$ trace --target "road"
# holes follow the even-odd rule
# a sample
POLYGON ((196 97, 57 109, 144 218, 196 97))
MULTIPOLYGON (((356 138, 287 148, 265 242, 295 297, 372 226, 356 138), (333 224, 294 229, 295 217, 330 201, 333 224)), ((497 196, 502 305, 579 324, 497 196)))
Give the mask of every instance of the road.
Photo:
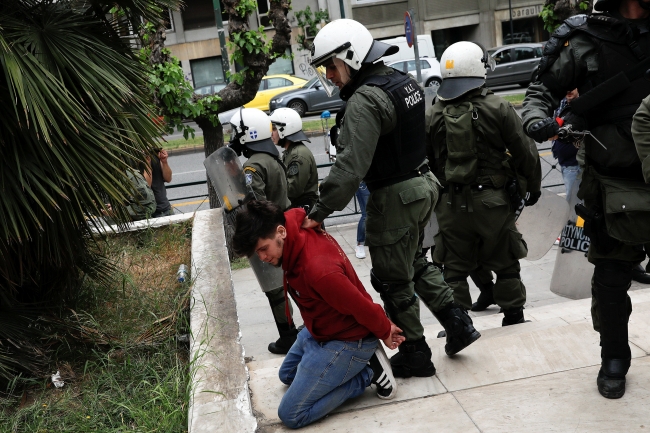
MULTIPOLYGON (((169 162, 173 172, 173 180, 168 186, 168 197, 176 209, 176 213, 184 213, 210 209, 206 198, 207 190, 206 184, 174 188, 175 185, 207 180, 203 164, 204 156, 203 152, 194 153, 169 156, 169 162)), ((550 153, 551 142, 546 142, 538 145, 540 156, 542 160, 543 186, 560 185, 549 188, 553 192, 564 192, 562 178, 557 162, 550 153)), ((329 162, 328 156, 325 152, 325 141, 323 136, 314 136, 307 145, 313 153, 317 164, 325 164, 329 162)), ((502 86, 495 89, 495 93, 501 95, 522 93, 526 90, 520 87, 502 86)), ((339 224, 357 221, 358 215, 335 217, 330 224, 339 224)), ((355 212, 355 203, 353 199, 344 211, 335 213, 338 215, 351 213, 355 212)), ((324 178, 329 172, 329 167, 319 168, 319 178, 324 178)), ((318 120, 318 116, 305 117, 305 120, 318 120)), ((328 123, 332 125, 333 119, 328 123)), ((241 157, 242 162, 246 159, 241 157)))

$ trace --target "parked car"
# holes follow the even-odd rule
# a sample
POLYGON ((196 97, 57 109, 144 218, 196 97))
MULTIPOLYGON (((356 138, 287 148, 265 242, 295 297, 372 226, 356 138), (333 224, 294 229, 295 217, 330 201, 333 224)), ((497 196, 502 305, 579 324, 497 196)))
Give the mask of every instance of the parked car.
POLYGON ((338 90, 334 95, 330 97, 322 86, 318 78, 314 77, 306 83, 300 88, 283 92, 272 98, 269 105, 270 111, 283 107, 293 108, 301 117, 310 112, 318 112, 326 110, 339 110, 344 104, 339 95, 338 90))
MULTIPOLYGON (((440 65, 437 59, 425 57, 426 58, 420 58, 420 62, 422 81, 426 87, 439 87, 442 81, 440 67, 440 65)), ((387 65, 401 71, 409 73, 415 77, 416 77, 416 64, 415 59, 411 59, 407 60, 402 60, 388 63, 387 65)))
POLYGON ((209 86, 204 86, 197 88, 194 89, 194 93, 198 95, 204 95, 215 94, 219 92, 221 90, 226 87, 227 83, 217 83, 219 84, 207 85, 209 86))
POLYGON ((244 105, 245 108, 256 108, 265 111, 269 111, 269 101, 275 96, 280 93, 303 86, 307 81, 306 79, 284 74, 266 76, 261 80, 259 89, 254 99, 250 102, 244 105))
POLYGON ((496 66, 494 70, 487 69, 487 87, 503 85, 518 84, 526 88, 532 80, 533 81, 536 70, 542 56, 543 43, 532 43, 528 44, 514 44, 490 49, 488 52, 495 60, 496 66))

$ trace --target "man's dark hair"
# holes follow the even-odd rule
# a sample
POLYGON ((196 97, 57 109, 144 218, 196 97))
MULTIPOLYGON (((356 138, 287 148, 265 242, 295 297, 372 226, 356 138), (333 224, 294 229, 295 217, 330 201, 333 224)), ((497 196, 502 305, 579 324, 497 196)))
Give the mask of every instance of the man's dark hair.
POLYGON ((236 217, 235 224, 235 232, 232 241, 233 252, 239 256, 244 256, 251 257, 255 252, 255 247, 260 239, 265 239, 272 238, 278 226, 287 224, 284 213, 280 207, 271 201, 263 201, 253 200, 243 205, 236 217))

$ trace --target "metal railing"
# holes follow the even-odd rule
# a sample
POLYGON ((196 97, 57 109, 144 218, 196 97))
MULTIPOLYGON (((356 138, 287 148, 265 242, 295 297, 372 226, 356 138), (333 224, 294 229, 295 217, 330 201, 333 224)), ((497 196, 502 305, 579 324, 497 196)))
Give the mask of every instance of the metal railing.
MULTIPOLYGON (((563 183, 555 184, 548 184, 544 185, 543 182, 546 177, 555 170, 561 173, 557 163, 553 164, 540 156, 540 160, 549 165, 548 171, 545 172, 542 177, 542 187, 545 188, 559 187, 564 185, 563 183)), ((353 212, 349 204, 345 209, 350 211, 347 213, 342 213, 328 216, 328 219, 338 218, 355 215, 360 215, 359 205, 355 195, 351 203, 354 208, 353 212)), ((184 183, 174 184, 165 187, 168 189, 178 188, 191 186, 207 184, 206 179, 201 181, 197 181, 184 183)), ((185 200, 196 198, 207 198, 207 194, 203 194, 199 195, 195 195, 169 199, 169 202, 185 200)), ((332 162, 322 164, 318 164, 316 169, 331 167, 334 163, 332 162)), ((543 148, 538 149, 538 152, 549 151, 551 147, 543 148)), ((319 178, 318 181, 320 182, 325 178, 319 178)))

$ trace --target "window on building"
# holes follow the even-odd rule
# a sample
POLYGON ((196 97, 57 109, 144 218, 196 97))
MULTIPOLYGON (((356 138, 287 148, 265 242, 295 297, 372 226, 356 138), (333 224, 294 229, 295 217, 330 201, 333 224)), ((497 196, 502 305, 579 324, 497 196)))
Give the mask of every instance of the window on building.
MULTIPOLYGON (((185 7, 182 11, 182 16, 184 28, 186 30, 200 29, 202 28, 215 27, 216 23, 213 2, 212 0, 191 0, 186 3, 185 7)), ((222 13, 222 19, 225 23, 228 19, 228 15, 224 11, 223 1, 220 0, 220 5, 222 13)))
MULTIPOLYGON (((285 74, 292 75, 294 74, 294 67, 292 59, 288 58, 278 57, 270 66, 267 75, 285 74)), ((291 49, 287 48, 284 55, 291 56, 291 49)))
POLYGON ((175 31, 174 30, 173 19, 171 12, 169 8, 163 8, 161 12, 161 19, 164 21, 165 25, 165 29, 171 32, 175 31))
POLYGON ((269 0, 257 0, 258 21, 260 26, 264 27, 268 27, 272 26, 272 25, 268 16, 269 8, 269 0))
POLYGON ((190 67, 192 74, 194 88, 198 88, 215 84, 221 84, 225 83, 225 77, 223 69, 222 60, 220 56, 191 60, 190 61, 190 67))

